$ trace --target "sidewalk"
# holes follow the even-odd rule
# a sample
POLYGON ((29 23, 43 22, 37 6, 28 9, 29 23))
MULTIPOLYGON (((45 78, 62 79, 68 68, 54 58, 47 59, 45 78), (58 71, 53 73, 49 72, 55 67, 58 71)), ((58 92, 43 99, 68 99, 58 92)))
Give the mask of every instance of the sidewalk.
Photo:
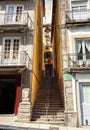
POLYGON ((22 130, 24 129, 24 128, 29 130, 30 128, 34 129, 38 130, 36 129, 40 129, 43 130, 41 129, 46 130, 90 130, 90 126, 85 127, 84 125, 82 128, 71 127, 61 126, 57 124, 58 125, 54 124, 45 123, 41 124, 43 123, 38 123, 32 122, 26 123, 16 122, 16 117, 15 116, 11 116, 7 115, 8 116, 4 115, 6 116, 3 115, 1 116, 0 117, 0 128, 4 127, 7 128, 11 128, 9 127, 16 128, 16 127, 22 130))

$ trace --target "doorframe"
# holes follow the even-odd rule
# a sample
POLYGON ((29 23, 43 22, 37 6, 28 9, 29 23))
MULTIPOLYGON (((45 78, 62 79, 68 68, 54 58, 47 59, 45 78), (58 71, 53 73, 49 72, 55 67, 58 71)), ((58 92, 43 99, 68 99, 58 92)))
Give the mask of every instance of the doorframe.
POLYGON ((17 115, 18 111, 19 104, 20 100, 21 90, 21 75, 0 75, 0 79, 15 79, 17 82, 16 91, 16 95, 14 109, 14 114, 17 115))
MULTIPOLYGON (((85 125, 85 121, 84 123, 85 116, 84 118, 83 104, 84 103, 83 100, 84 95, 83 94, 83 87, 82 89, 83 85, 90 87, 90 82, 81 82, 79 83, 79 87, 80 93, 79 91, 80 95, 80 105, 81 113, 82 125, 86 126, 85 125)), ((89 104, 90 104, 90 103, 89 102, 89 104)))
POLYGON ((81 116, 81 110, 80 97, 80 84, 83 83, 90 83, 90 77, 89 79, 90 75, 90 74, 76 74, 76 81, 75 79, 76 85, 76 99, 77 113, 77 118, 78 126, 82 126, 83 124, 81 116))

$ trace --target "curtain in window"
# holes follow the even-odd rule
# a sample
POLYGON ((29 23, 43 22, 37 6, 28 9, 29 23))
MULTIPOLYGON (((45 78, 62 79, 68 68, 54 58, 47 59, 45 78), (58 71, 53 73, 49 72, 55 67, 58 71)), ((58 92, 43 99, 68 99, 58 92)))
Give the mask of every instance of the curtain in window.
POLYGON ((82 41, 80 40, 76 40, 76 45, 77 53, 79 54, 81 49, 82 41))
POLYGON ((86 59, 90 59, 90 40, 86 40, 85 43, 85 47, 86 59))
POLYGON ((85 43, 85 45, 88 51, 90 52, 90 40, 86 40, 85 43))
POLYGON ((82 40, 76 40, 76 48, 78 55, 78 59, 82 59, 82 40))

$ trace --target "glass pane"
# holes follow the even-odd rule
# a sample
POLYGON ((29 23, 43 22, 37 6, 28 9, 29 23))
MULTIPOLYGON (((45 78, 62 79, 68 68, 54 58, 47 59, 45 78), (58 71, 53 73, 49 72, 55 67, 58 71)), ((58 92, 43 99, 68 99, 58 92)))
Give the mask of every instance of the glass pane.
POLYGON ((86 103, 90 103, 90 85, 84 85, 82 86, 83 94, 83 102, 86 103))
POLYGON ((5 48, 4 53, 4 59, 10 59, 10 47, 11 41, 12 40, 8 39, 6 40, 5 41, 5 46, 4 50, 5 48))
POLYGON ((14 11, 14 6, 9 6, 8 9, 8 11, 6 15, 7 17, 7 21, 9 21, 9 22, 13 20, 13 17, 14 13, 13 15, 14 11))
POLYGON ((13 59, 18 59, 18 55, 19 45, 19 39, 14 39, 13 50, 13 59))
POLYGON ((22 11, 22 6, 18 6, 16 12, 16 21, 20 22, 21 21, 22 11))

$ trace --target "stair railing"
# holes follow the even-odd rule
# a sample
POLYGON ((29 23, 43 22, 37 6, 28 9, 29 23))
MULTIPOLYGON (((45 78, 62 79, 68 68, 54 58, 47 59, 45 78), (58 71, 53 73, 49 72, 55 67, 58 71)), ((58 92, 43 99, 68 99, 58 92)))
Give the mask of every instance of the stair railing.
POLYGON ((50 80, 48 76, 47 81, 47 82, 46 86, 47 84, 46 89, 46 104, 45 105, 46 109, 46 113, 47 121, 49 121, 48 117, 49 105, 49 92, 50 84, 50 80))
MULTIPOLYGON (((29 70, 30 70, 33 75, 34 73, 34 75, 36 79, 39 84, 40 86, 41 84, 40 80, 39 80, 37 75, 36 74, 33 69, 33 63, 31 58, 26 51, 26 66, 28 69, 29 70)), ((32 94, 31 91, 32 87, 31 87, 30 88, 30 98, 32 94)), ((33 86, 32 85, 32 81, 30 85, 31 86, 33 86)), ((31 98, 30 99, 31 101, 31 98)))

